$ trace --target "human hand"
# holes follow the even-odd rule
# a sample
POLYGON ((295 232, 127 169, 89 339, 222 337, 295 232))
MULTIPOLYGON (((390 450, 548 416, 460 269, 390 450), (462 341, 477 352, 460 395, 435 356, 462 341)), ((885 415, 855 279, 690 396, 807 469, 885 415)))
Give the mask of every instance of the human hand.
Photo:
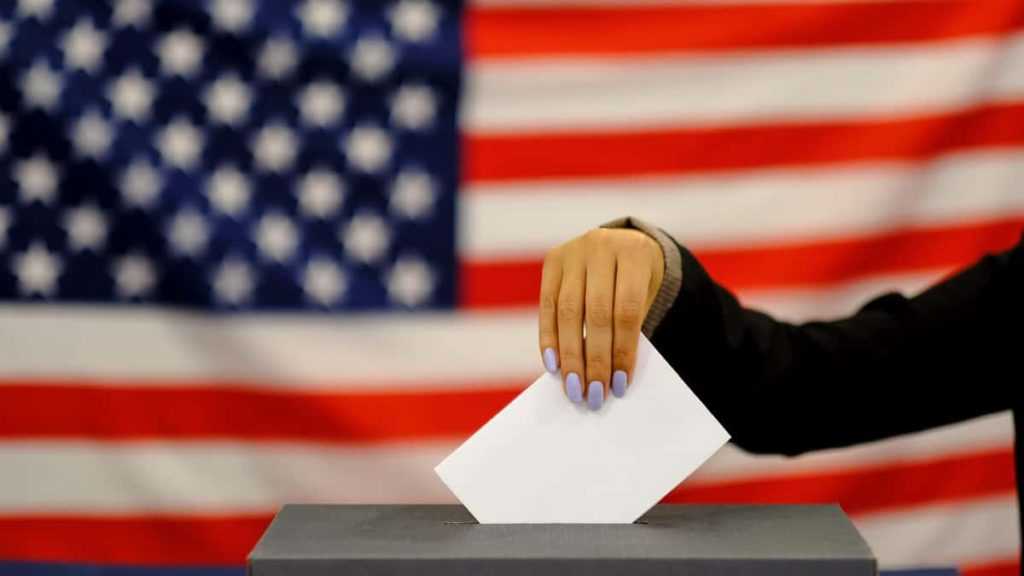
POLYGON ((637 346, 643 321, 660 288, 664 275, 664 257, 661 247, 654 239, 635 229, 601 228, 592 230, 551 250, 544 259, 539 311, 540 349, 546 369, 554 374, 561 370, 566 394, 573 403, 583 403, 585 393, 588 406, 593 410, 601 409, 610 387, 616 397, 624 396, 634 367, 637 346))

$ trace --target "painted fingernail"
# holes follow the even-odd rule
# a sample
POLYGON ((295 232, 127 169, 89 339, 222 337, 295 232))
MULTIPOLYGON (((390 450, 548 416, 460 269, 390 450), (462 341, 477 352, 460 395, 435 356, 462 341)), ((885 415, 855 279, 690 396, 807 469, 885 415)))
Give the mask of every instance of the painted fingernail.
POLYGON ((543 353, 543 360, 547 371, 554 374, 558 372, 558 359, 553 348, 546 348, 543 353))
POLYGON ((588 391, 588 405, 591 410, 595 411, 600 409, 604 400, 604 388, 602 383, 598 381, 593 381, 589 384, 588 391))
POLYGON ((614 372, 612 380, 612 392, 616 397, 621 398, 626 394, 627 376, 625 372, 620 370, 614 372))
POLYGON ((569 398, 573 403, 578 403, 582 402, 582 388, 579 376, 574 372, 567 375, 566 380, 566 387, 569 398))

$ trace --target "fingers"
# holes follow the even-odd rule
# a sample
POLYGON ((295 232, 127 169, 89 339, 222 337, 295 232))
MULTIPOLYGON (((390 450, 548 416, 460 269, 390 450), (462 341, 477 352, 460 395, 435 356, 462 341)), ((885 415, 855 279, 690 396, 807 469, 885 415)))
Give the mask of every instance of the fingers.
POLYGON ((539 340, 541 355, 546 370, 553 374, 558 372, 559 368, 558 352, 557 305, 562 273, 561 256, 559 251, 553 250, 545 259, 543 267, 541 285, 539 315, 539 340))
POLYGON ((614 293, 614 328, 612 348, 612 373, 611 389, 613 394, 620 398, 624 396, 635 365, 637 347, 641 329, 646 312, 650 279, 652 273, 650 267, 642 264, 642 260, 625 255, 618 259, 614 293))
POLYGON ((593 410, 600 409, 606 398, 611 375, 611 358, 613 338, 613 312, 616 265, 615 257, 612 251, 604 249, 587 250, 585 306, 584 310, 585 332, 584 344, 586 363, 585 373, 587 381, 586 398, 589 408, 593 410))
POLYGON ((566 392, 571 401, 578 403, 583 402, 583 385, 585 378, 583 359, 583 319, 584 297, 586 286, 586 270, 582 252, 578 247, 570 246, 563 255, 561 281, 558 293, 556 318, 558 339, 558 354, 566 392))

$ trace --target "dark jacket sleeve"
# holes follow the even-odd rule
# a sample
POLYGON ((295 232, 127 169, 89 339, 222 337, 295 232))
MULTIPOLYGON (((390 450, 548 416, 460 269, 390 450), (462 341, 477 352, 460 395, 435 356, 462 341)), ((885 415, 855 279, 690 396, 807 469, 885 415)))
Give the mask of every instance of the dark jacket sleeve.
POLYGON ((829 322, 786 323, 740 305, 729 291, 715 283, 692 254, 673 240, 674 248, 679 250, 682 282, 671 305, 653 331, 652 342, 723 423, 739 446, 754 452, 791 454, 858 443, 933 427, 1019 406, 1024 372, 1024 242, 1006 252, 990 255, 911 299, 895 293, 879 296, 850 317, 829 322))

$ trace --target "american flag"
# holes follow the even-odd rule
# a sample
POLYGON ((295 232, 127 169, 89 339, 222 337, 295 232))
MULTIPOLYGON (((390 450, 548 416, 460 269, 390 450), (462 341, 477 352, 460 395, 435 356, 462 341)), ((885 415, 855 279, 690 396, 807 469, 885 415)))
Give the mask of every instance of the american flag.
MULTIPOLYGON (((600 0, 302 0, 2 0, 0 8, 0 556, 0 572, 15 574, 119 574, 240 576, 243 559, 279 505, 286 502, 452 502, 431 468, 540 372, 534 312, 542 254, 554 245, 617 216, 635 215, 662 226, 694 250, 716 278, 749 304, 793 320, 843 315, 882 290, 916 291, 985 253, 1011 245, 1024 225, 1024 5, 1008 0, 819 2, 600 0)), ((862 530, 884 567, 959 566, 967 576, 1014 575, 1019 551, 1010 414, 1000 414, 939 430, 795 459, 753 457, 727 447, 668 501, 840 502, 862 530)))

